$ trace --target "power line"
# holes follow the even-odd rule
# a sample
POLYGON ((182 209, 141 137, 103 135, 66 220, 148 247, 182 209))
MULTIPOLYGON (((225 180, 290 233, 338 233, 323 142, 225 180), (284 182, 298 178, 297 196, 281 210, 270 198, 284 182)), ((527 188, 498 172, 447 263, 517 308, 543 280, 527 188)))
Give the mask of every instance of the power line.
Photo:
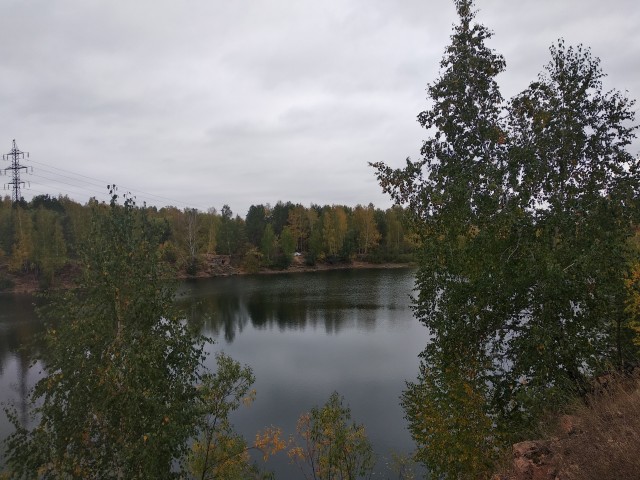
MULTIPOLYGON (((61 168, 61 167, 52 166, 45 163, 31 160, 32 162, 79 177, 88 180, 80 180, 58 172, 44 169, 48 172, 73 181, 81 181, 89 185, 101 188, 105 188, 105 186, 112 183, 98 178, 85 175, 61 168), (94 182, 99 182, 101 183, 92 183, 94 182), (91 180, 92 182, 86 181, 91 180)), ((193 205, 174 199, 130 188, 124 185, 119 184, 118 188, 129 191, 135 196, 146 197, 150 200, 156 199, 162 201, 167 201, 174 204, 180 204, 191 209, 193 205)), ((80 186, 57 180, 46 177, 42 177, 55 182, 55 181, 78 188, 85 188, 80 186)), ((205 211, 207 210, 204 208, 200 207, 200 210, 205 211)), ((91 193, 95 193, 93 190, 91 193)))

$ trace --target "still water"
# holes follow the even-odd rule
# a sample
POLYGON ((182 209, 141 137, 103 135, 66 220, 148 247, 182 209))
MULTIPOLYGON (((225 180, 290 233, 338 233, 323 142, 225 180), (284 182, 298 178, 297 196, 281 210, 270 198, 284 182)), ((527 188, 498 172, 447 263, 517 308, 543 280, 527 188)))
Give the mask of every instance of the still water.
MULTIPOLYGON (((409 297, 414 283, 414 271, 407 269, 381 270, 374 269, 220 278, 185 282, 179 289, 179 304, 189 319, 202 323, 204 334, 215 340, 208 348, 208 352, 224 351, 243 364, 251 366, 256 377, 257 400, 249 407, 242 407, 232 419, 237 430, 251 440, 259 429, 272 425, 280 426, 287 437, 294 432, 297 417, 314 406, 323 404, 333 391, 337 391, 351 408, 353 420, 366 425, 368 435, 380 457, 376 478, 394 478, 385 467, 391 452, 406 453, 414 449, 398 400, 407 380, 415 379, 418 369, 418 355, 427 342, 427 331, 412 316, 409 297)), ((26 390, 36 379, 37 371, 28 369, 28 353, 18 350, 42 326, 33 313, 33 297, 0 296, 0 400, 20 401, 26 390)), ((280 478, 299 478, 299 473, 282 453, 266 464, 280 478)), ((9 428, 3 414, 0 433, 4 437, 9 428)), ((206 364, 213 369, 214 361, 211 355, 206 364)))

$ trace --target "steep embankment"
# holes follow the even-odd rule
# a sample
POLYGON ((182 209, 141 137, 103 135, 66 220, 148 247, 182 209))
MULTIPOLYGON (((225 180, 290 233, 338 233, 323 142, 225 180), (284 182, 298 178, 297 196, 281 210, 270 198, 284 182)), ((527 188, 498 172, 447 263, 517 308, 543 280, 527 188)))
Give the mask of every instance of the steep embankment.
POLYGON ((564 415, 558 418, 555 427, 545 439, 518 443, 513 446, 513 456, 510 467, 503 473, 495 476, 493 480, 637 480, 640 476, 640 369, 636 369, 632 377, 621 379, 606 375, 598 379, 596 392, 583 402, 574 406, 570 415, 564 415))

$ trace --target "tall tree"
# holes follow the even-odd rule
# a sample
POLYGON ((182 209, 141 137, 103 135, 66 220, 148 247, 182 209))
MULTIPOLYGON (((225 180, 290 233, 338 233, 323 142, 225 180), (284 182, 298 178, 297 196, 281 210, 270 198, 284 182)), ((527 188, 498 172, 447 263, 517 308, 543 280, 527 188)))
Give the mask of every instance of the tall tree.
POLYGON ((503 119, 504 105, 495 77, 506 68, 504 59, 485 45, 492 34, 487 28, 474 22, 475 13, 472 0, 454 0, 459 19, 442 61, 440 77, 427 88, 432 107, 418 115, 419 124, 434 134, 423 143, 421 160, 408 162, 404 169, 394 170, 383 164, 375 164, 380 185, 400 204, 407 204, 415 230, 421 235, 422 249, 416 280, 418 292, 414 309, 416 317, 429 328, 430 340, 422 354, 421 377, 404 392, 403 404, 408 414, 409 428, 418 445, 418 458, 436 471, 448 473, 448 478, 465 478, 479 465, 474 459, 491 457, 495 445, 490 442, 476 442, 476 433, 470 428, 451 429, 442 427, 464 420, 463 412, 474 412, 476 424, 493 426, 493 422, 481 420, 481 416, 491 417, 496 411, 490 401, 491 391, 479 386, 492 385, 494 372, 490 356, 495 325, 501 314, 504 260, 499 257, 505 247, 508 215, 503 207, 508 190, 503 187, 505 148, 503 119), (466 385, 482 406, 440 411, 437 406, 447 405, 447 399, 466 385), (456 415, 437 427, 430 419, 430 411, 456 415), (466 368, 471 363, 478 368, 466 368))
POLYGON ((470 459, 491 458, 497 442, 524 433, 550 401, 555 405, 584 388, 586 376, 632 357, 631 332, 625 328, 623 279, 626 266, 626 246, 633 220, 637 219, 638 159, 625 152, 635 133, 633 103, 618 92, 602 93, 600 63, 582 48, 566 48, 562 42, 551 48, 551 62, 542 76, 506 107, 503 103, 494 77, 505 68, 504 60, 484 45, 492 33, 473 22, 472 0, 454 0, 460 20, 442 62, 443 74, 428 89, 433 108, 418 115, 421 124, 435 134, 423 144, 423 159, 397 171, 377 163, 379 183, 399 203, 407 203, 422 244, 415 314, 429 328, 432 338, 423 353, 419 381, 410 385, 402 398, 421 459, 450 479, 482 474, 470 459), (474 440, 473 430, 441 428, 448 424, 470 420, 483 428, 485 442, 474 440), (481 406, 464 402, 452 409, 463 390, 481 406))
POLYGON ((0 198, 0 249, 4 255, 8 255, 11 251, 13 243, 14 229, 12 210, 11 198, 7 196, 0 198))
POLYGON ((374 207, 371 203, 367 208, 357 205, 353 212, 353 220, 357 234, 358 247, 359 253, 367 255, 373 247, 377 246, 381 238, 381 235, 378 229, 375 218, 375 211, 374 207))
POLYGON ((219 216, 218 216, 215 208, 210 208, 204 218, 204 222, 203 222, 206 226, 206 246, 205 251, 209 254, 215 254, 217 250, 217 237, 216 233, 219 227, 219 216))
POLYGON ((307 209, 301 205, 297 205, 292 209, 290 210, 287 222, 295 242, 296 248, 299 251, 305 251, 308 247, 308 239, 310 231, 310 222, 307 209))
POLYGON ((199 252, 198 217, 198 213, 196 209, 189 208, 185 208, 183 214, 185 226, 184 236, 185 235, 188 257, 187 262, 187 272, 190 274, 195 274, 197 270, 197 256, 199 252))
POLYGON ((322 216, 322 222, 323 228, 322 233, 325 245, 325 250, 329 255, 334 256, 338 255, 342 248, 348 230, 347 214, 342 206, 334 205, 325 209, 322 216))
POLYGON ((16 205, 12 212, 12 218, 14 234, 14 242, 11 251, 11 256, 9 264, 9 269, 18 272, 25 272, 30 270, 34 267, 33 255, 34 251, 33 240, 33 225, 31 212, 20 205, 16 205))
POLYGON ((34 213, 34 259, 41 275, 41 283, 45 285, 52 285, 54 278, 54 274, 67 262, 66 251, 66 245, 63 233, 60 217, 55 211, 39 207, 34 213))
POLYGON ((235 236, 236 238, 235 225, 232 216, 232 212, 229 206, 225 204, 222 208, 221 213, 221 219, 219 228, 217 230, 217 242, 222 254, 230 255, 234 252, 236 245, 235 236))
POLYGON ((282 201, 278 201, 275 206, 271 209, 270 214, 270 222, 272 225, 275 234, 278 236, 281 234, 282 230, 287 224, 289 216, 289 212, 295 207, 291 202, 283 203, 282 201))
POLYGON ((261 252, 269 264, 273 260, 275 255, 276 249, 276 236, 271 225, 272 224, 267 224, 262 236, 261 243, 261 252))
POLYGON ((180 320, 172 307, 173 290, 166 285, 158 262, 157 241, 151 234, 145 211, 137 208, 130 198, 126 198, 123 206, 117 205, 114 190, 110 207, 94 206, 91 241, 81 257, 84 267, 79 289, 65 293, 46 314, 48 319, 57 319, 48 324, 42 361, 48 373, 36 384, 32 397, 32 428, 20 424, 14 412, 11 416, 17 429, 8 439, 6 461, 17 478, 32 478, 36 473, 44 478, 93 478, 116 479, 170 478, 177 476, 175 467, 186 455, 197 417, 197 384, 202 359, 203 339, 189 330, 180 320))
POLYGON ((246 230, 248 239, 255 247, 260 247, 263 233, 267 224, 267 211, 264 205, 251 205, 245 219, 246 230))
POLYGON ((510 167, 520 208, 529 217, 530 227, 522 239, 520 251, 515 254, 523 265, 521 272, 527 288, 521 295, 527 309, 512 318, 508 346, 505 351, 513 363, 510 379, 514 396, 525 389, 540 396, 550 397, 549 385, 583 391, 586 387, 586 376, 611 365, 622 367, 625 361, 633 360, 624 310, 625 292, 623 280, 628 261, 627 248, 632 222, 637 221, 636 194, 640 181, 637 159, 625 151, 635 137, 634 102, 617 91, 603 92, 601 63, 582 47, 566 47, 562 40, 550 48, 551 60, 542 75, 511 102, 512 133, 510 167), (515 382, 522 377, 527 382, 515 382))
POLYGON ((279 256, 278 261, 280 267, 286 268, 292 263, 295 250, 295 241, 293 235, 289 226, 285 226, 283 229, 278 241, 279 250, 278 255, 279 256))

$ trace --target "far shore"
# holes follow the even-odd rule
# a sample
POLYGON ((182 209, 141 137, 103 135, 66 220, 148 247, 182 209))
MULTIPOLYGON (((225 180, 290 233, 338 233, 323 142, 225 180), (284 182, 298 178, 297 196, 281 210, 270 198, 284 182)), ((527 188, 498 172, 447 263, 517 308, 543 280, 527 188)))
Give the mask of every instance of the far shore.
MULTIPOLYGON (((296 258, 292 264, 286 269, 277 269, 261 268, 255 272, 248 272, 240 267, 229 265, 223 267, 202 269, 194 275, 189 275, 184 272, 178 272, 177 279, 181 280, 215 278, 243 275, 271 275, 338 270, 373 269, 397 269, 414 267, 415 263, 375 263, 360 261, 354 261, 347 263, 323 263, 319 262, 314 265, 306 265, 302 258, 296 258)), ((14 285, 10 288, 0 291, 0 295, 23 294, 34 294, 41 291, 39 280, 34 273, 20 275, 8 275, 14 285)), ((70 268, 58 277, 54 289, 67 289, 73 287, 74 279, 78 273, 76 269, 70 268)))

